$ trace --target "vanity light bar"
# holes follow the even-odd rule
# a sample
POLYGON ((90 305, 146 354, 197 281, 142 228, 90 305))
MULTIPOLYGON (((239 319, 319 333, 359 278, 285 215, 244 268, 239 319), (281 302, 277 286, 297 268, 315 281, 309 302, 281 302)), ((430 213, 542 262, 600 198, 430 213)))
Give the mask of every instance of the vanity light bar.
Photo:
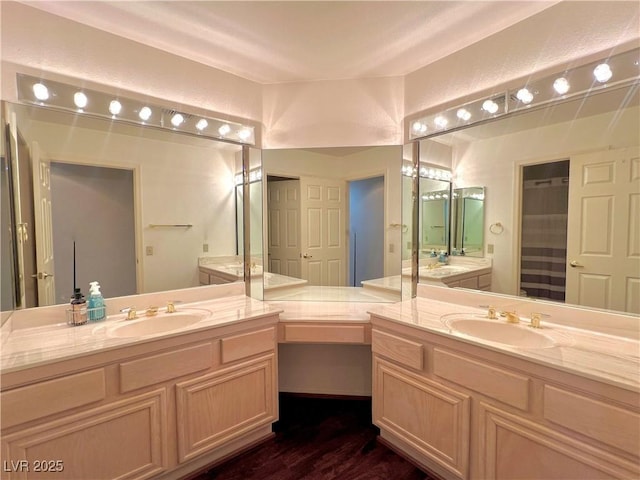
MULTIPOLYGON (((447 181, 451 182, 452 178, 452 174, 450 171, 426 164, 419 167, 419 176, 422 178, 427 178, 436 180, 447 181)), ((413 167, 410 163, 405 163, 402 167, 402 175, 405 176, 412 177, 415 175, 415 171, 413 167)))
POLYGON ((575 98, 604 89, 640 82, 640 48, 623 53, 533 81, 514 89, 470 102, 447 110, 422 117, 412 121, 409 126, 409 136, 411 140, 427 137, 505 115, 511 112, 538 107, 575 98))
POLYGON ((90 89, 82 88, 55 81, 42 79, 33 76, 17 73, 17 86, 18 100, 22 103, 63 110, 130 123, 157 127, 234 143, 255 145, 255 127, 226 120, 207 117, 182 111, 173 110, 135 100, 90 89))
MULTIPOLYGON (((259 167, 249 170, 249 183, 259 182, 262 178, 262 169, 259 167)), ((235 185, 238 186, 243 184, 243 175, 241 172, 235 174, 234 179, 235 185)))

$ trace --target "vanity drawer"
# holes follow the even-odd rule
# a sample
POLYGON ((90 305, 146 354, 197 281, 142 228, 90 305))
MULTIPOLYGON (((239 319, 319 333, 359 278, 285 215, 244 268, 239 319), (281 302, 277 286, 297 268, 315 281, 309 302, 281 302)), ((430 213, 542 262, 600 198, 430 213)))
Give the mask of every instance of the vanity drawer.
POLYGON ((549 385, 544 386, 544 418, 554 423, 637 456, 640 451, 640 417, 638 413, 623 409, 618 407, 549 385))
POLYGON ((26 422, 102 400, 106 397, 105 375, 104 368, 88 371, 3 392, 0 396, 1 410, 1 421, 3 429, 26 422))
POLYGON ((530 382, 527 377, 509 372, 505 370, 451 353, 437 348, 434 349, 433 368, 434 374, 438 376, 507 404, 526 411, 529 405, 529 388, 530 382))
POLYGON ((323 343, 366 344, 366 329, 365 325, 285 325, 283 327, 283 338, 284 342, 323 343))
POLYGON ((459 287, 464 288, 474 289, 478 289, 478 277, 473 277, 469 278, 460 280, 459 285, 459 287))
POLYGON ((199 270, 199 284, 202 285, 209 285, 210 283, 210 281, 209 274, 204 272, 201 270, 199 270))
POLYGON ((221 341, 221 347, 222 363, 229 363, 247 357, 273 350, 276 348, 276 337, 275 326, 265 329, 224 338, 221 341))
POLYGON ((208 369, 213 366, 213 347, 211 342, 190 347, 126 362, 120 364, 120 392, 124 393, 199 371, 208 369))
POLYGON ((373 353, 378 354, 399 363, 418 370, 422 370, 424 365, 424 348, 422 344, 373 329, 372 334, 372 349, 373 353))
POLYGON ((491 284, 492 274, 490 273, 486 273, 488 274, 483 274, 478 277, 478 288, 481 289, 486 289, 490 288, 491 284))

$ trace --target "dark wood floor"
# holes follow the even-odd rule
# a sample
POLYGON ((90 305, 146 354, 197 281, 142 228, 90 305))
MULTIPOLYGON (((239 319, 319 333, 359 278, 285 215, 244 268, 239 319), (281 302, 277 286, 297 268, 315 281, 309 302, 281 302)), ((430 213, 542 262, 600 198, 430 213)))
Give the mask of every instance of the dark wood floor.
POLYGON ((344 400, 311 398, 283 395, 280 399, 280 421, 274 425, 275 438, 197 477, 196 480, 326 480, 330 479, 351 480, 429 480, 433 479, 375 440, 379 431, 371 424, 371 400, 344 400))

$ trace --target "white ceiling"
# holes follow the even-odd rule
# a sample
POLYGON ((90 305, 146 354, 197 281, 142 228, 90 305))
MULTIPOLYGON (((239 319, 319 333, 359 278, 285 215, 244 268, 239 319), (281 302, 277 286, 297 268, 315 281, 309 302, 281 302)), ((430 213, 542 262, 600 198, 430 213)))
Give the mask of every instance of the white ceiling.
POLYGON ((39 0, 21 2, 42 10, 154 47, 263 84, 306 81, 348 79, 405 75, 523 20, 559 2, 557 1, 299 1, 74 1, 39 0))

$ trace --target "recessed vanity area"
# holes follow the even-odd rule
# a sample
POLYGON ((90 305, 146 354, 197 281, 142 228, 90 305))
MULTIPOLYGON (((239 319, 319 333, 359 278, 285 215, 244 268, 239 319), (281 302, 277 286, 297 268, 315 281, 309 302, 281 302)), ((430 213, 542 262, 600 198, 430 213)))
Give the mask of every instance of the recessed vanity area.
MULTIPOLYGON (((349 115, 320 133, 286 121, 304 102, 352 83, 291 85, 290 104, 277 103, 285 87, 256 83, 253 90, 233 76, 215 112, 201 99, 155 96, 132 83, 131 90, 2 58, 3 74, 1 165, 0 456, 7 479, 188 479, 273 439, 280 412, 279 394, 370 398, 378 441, 430 474, 446 480, 581 479, 640 479, 640 49, 629 44, 512 79, 488 80, 482 91, 428 105, 419 89, 456 89, 456 84, 429 85, 425 72, 402 78, 402 95, 385 78, 357 86, 353 107, 382 122, 361 144, 349 137, 349 115), (77 310, 69 298, 78 286, 86 296, 91 282, 100 281, 107 317, 97 322, 84 306, 85 324, 66 321, 77 310), (395 142, 379 140, 390 136, 387 116, 396 123, 395 142), (371 102, 384 110, 361 108, 371 102)), ((2 2, 4 18, 46 18, 61 30, 70 23, 26 5, 2 2)), ((23 33, 15 31, 3 41, 9 52, 22 52, 23 33)), ((134 53, 164 66, 164 50, 159 57, 126 41, 134 53)), ((560 2, 558 9, 588 9, 577 2, 560 2)), ((217 77, 192 76, 215 86, 217 77)))

